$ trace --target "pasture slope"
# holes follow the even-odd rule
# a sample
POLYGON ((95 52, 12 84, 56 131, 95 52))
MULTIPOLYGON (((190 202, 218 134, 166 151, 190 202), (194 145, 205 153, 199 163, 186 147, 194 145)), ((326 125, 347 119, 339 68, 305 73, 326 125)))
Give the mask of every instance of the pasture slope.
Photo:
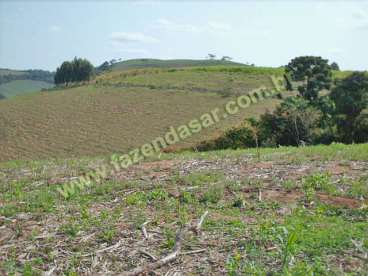
MULTIPOLYGON (((19 159, 37 160, 41 159, 104 155, 116 152, 123 153, 166 133, 171 126, 176 127, 197 118, 215 108, 222 108, 230 100, 259 86, 273 87, 269 75, 282 75, 282 69, 243 66, 237 67, 220 65, 220 66, 173 68, 148 68, 115 70, 99 75, 93 82, 75 87, 58 89, 11 98, 0 102, 0 161, 19 159)), ((260 115, 268 109, 272 110, 280 99, 270 99, 252 106, 235 115, 175 146, 175 149, 191 148, 203 140, 213 138, 226 129, 239 123, 246 117, 260 115)))
POLYGON ((27 275, 71 275, 88 274, 139 275, 177 275, 173 273, 192 275, 365 275, 368 270, 367 258, 368 252, 368 145, 348 145, 335 144, 330 146, 319 146, 296 148, 261 149, 260 159, 254 150, 223 151, 200 153, 186 152, 179 154, 165 154, 109 176, 83 190, 74 190, 66 200, 56 190, 76 177, 104 164, 107 159, 99 158, 71 159, 48 161, 9 162, 0 164, 0 273, 4 275, 22 274, 27 275))
POLYGON ((4 69, 0 68, 0 93, 3 97, 8 98, 16 96, 40 91, 43 89, 47 89, 53 87, 53 73, 47 71, 41 70, 18 70, 4 69))

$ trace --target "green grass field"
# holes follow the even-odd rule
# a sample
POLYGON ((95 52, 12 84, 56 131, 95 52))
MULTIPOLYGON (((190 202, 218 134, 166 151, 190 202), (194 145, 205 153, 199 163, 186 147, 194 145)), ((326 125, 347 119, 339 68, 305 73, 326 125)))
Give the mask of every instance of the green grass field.
MULTIPOLYGON (((49 158, 102 155, 116 152, 123 153, 166 133, 170 126, 176 127, 200 116, 216 108, 222 108, 229 100, 252 89, 262 86, 272 87, 268 73, 280 73, 279 69, 217 66, 179 69, 135 69, 112 72, 101 75, 90 84, 72 88, 16 97, 0 102, 0 161, 16 159, 40 159, 49 158)), ((190 148, 203 140, 212 138, 232 126, 236 125, 246 117, 260 115, 268 109, 272 110, 280 100, 270 99, 246 109, 235 115, 175 146, 175 149, 190 148)))
POLYGON ((155 274, 164 275, 174 270, 194 275, 365 275, 368 270, 368 222, 368 144, 352 145, 333 144, 329 146, 318 146, 298 148, 286 147, 275 149, 262 149, 259 160, 255 150, 230 150, 201 153, 190 152, 178 154, 165 154, 111 175, 81 190, 75 190, 66 201, 57 190, 73 179, 105 164, 105 158, 67 159, 0 163, 0 270, 2 274, 40 275, 45 272, 69 275, 83 274, 87 271, 92 274, 120 274, 151 264, 177 250, 178 240, 175 233, 180 233, 181 246, 177 256, 172 261, 154 269, 155 274), (199 228, 199 220, 203 215, 203 221, 199 228))

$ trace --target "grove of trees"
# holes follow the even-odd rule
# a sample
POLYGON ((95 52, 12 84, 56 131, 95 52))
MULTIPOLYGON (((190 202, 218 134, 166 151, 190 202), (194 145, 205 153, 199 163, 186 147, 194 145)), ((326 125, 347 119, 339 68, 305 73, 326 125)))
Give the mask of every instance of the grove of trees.
POLYGON ((92 64, 86 59, 80 58, 75 57, 72 61, 65 61, 58 67, 56 71, 54 80, 55 84, 67 84, 75 82, 86 81, 90 80, 94 73, 94 68, 92 64))
POLYGON ((333 142, 352 143, 359 143, 368 142, 368 72, 354 72, 343 79, 332 80, 332 68, 328 61, 319 57, 305 56, 293 59, 286 67, 286 87, 292 90, 295 85, 299 94, 287 98, 272 112, 267 112, 258 119, 246 119, 241 126, 229 130, 222 136, 213 141, 205 142, 199 146, 199 150, 250 147, 257 145, 264 146, 297 146, 309 144, 328 144, 333 142), (323 89, 327 93, 320 93, 323 89))

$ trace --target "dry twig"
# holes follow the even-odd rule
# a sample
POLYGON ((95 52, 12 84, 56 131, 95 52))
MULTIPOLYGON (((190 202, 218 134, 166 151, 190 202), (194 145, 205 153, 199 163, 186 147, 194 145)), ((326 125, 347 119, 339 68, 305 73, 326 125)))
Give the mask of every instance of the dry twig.
POLYGON ((149 222, 150 221, 147 221, 143 223, 141 227, 142 232, 146 240, 147 239, 149 238, 149 236, 145 227, 149 222))
MULTIPOLYGON (((195 233, 199 233, 201 227, 204 221, 204 220, 208 214, 207 210, 201 217, 196 227, 191 226, 191 224, 189 224, 185 226, 180 228, 176 235, 175 244, 173 252, 168 255, 165 257, 153 263, 138 267, 132 271, 131 272, 127 272, 122 275, 130 276, 134 276, 139 275, 145 272, 152 271, 165 265, 175 260, 181 253, 182 244, 184 235, 185 235, 188 230, 194 231, 195 233)), ((195 252, 198 253, 199 251, 195 252)), ((194 252, 191 253, 194 254, 194 252)))

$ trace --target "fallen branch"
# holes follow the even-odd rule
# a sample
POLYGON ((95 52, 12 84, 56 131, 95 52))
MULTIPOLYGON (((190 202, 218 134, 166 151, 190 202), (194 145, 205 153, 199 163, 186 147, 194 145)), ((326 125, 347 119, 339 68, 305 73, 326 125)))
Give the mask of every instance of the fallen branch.
POLYGON ((104 248, 96 251, 95 253, 98 254, 106 251, 110 251, 114 250, 119 247, 121 247, 119 246, 123 243, 120 241, 115 244, 109 247, 104 248))
POLYGON ((200 230, 205 218, 208 214, 207 210, 201 217, 195 228, 189 224, 185 226, 180 228, 176 235, 175 244, 173 252, 161 259, 153 263, 138 267, 132 271, 124 273, 123 275, 128 276, 136 276, 149 271, 152 271, 165 265, 173 261, 180 255, 185 254, 185 255, 189 254, 193 254, 201 252, 203 251, 198 251, 200 250, 185 253, 181 253, 183 238, 187 231, 191 230, 197 234, 200 230))
POLYGON ((182 252, 181 255, 190 255, 200 253, 207 251, 207 249, 197 249, 199 250, 188 251, 186 252, 182 252))
POLYGON ((165 257, 153 263, 142 266, 137 268, 130 272, 128 272, 122 275, 130 276, 134 276, 139 275, 145 272, 154 270, 166 264, 171 262, 177 258, 180 253, 182 246, 182 241, 184 233, 185 228, 181 228, 178 232, 176 236, 175 246, 174 247, 174 251, 165 257))
POLYGON ((258 191, 258 199, 261 203, 262 201, 262 192, 260 188, 258 191))
POLYGON ((210 212, 206 211, 201 217, 195 229, 195 233, 198 234, 200 232, 202 224, 203 224, 204 220, 208 214, 210 212))
POLYGON ((157 261, 157 258, 148 252, 142 249, 138 250, 141 252, 139 253, 143 253, 142 254, 147 256, 151 258, 153 261, 157 261))
POLYGON ((48 271, 44 272, 44 276, 49 276, 53 275, 54 270, 58 267, 54 266, 48 271))

